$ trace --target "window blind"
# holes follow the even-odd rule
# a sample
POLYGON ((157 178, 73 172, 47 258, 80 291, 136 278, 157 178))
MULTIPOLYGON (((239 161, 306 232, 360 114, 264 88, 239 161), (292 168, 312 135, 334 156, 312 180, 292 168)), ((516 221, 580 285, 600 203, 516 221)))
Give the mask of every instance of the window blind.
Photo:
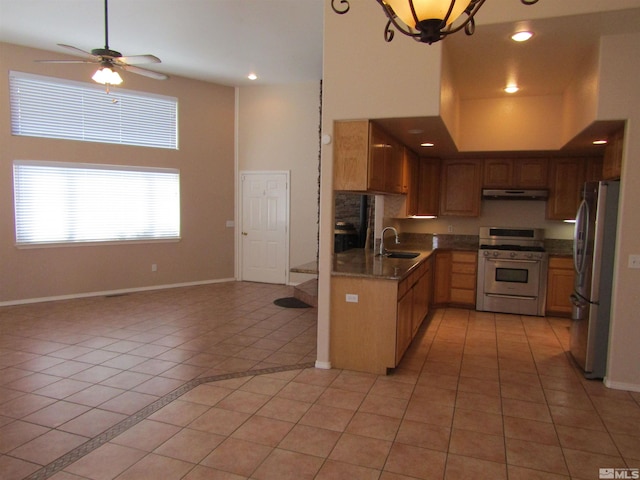
POLYGON ((32 161, 14 161, 14 187, 16 238, 17 245, 31 245, 61 243, 174 239, 180 238, 180 211, 179 170, 171 169, 32 161))
POLYGON ((18 135, 131 145, 172 149, 177 149, 177 98, 112 88, 108 95, 102 86, 18 72, 10 71, 10 93, 12 134, 18 135))

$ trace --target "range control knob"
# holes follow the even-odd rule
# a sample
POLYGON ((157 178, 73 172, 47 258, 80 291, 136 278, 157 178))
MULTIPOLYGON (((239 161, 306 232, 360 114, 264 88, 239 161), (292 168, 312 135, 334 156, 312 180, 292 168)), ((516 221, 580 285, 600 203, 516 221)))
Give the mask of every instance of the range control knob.
POLYGON ((510 252, 510 254, 509 254, 511 258, 514 258, 516 256, 516 252, 510 252))
POLYGON ((499 252, 496 250, 497 251, 493 251, 493 257, 497 257, 499 256, 499 252))

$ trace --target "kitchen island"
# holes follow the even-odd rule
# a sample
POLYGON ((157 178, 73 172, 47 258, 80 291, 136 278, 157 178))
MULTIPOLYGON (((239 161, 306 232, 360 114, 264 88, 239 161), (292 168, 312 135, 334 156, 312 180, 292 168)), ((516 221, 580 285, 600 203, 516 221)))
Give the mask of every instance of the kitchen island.
POLYGON ((419 254, 414 258, 391 258, 374 254, 371 250, 354 249, 335 254, 331 283, 331 362, 333 367, 382 374, 386 374, 388 369, 394 368, 400 361, 429 310, 432 275, 432 250, 411 250, 419 254))

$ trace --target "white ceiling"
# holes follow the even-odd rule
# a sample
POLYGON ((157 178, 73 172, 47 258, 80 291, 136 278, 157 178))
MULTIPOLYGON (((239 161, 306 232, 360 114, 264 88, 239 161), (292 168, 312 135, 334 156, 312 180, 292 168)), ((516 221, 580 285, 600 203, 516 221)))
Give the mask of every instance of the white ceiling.
MULTIPOLYGON (((178 75, 232 86, 249 84, 248 75, 252 71, 259 75, 258 83, 267 84, 320 80, 322 72, 322 48, 323 0, 109 0, 109 47, 125 55, 154 54, 163 62, 148 68, 170 75, 178 75)), ((0 0, 0 41, 58 52, 47 58, 67 58, 68 51, 57 46, 58 43, 71 45, 86 51, 104 47, 104 0, 0 0)))

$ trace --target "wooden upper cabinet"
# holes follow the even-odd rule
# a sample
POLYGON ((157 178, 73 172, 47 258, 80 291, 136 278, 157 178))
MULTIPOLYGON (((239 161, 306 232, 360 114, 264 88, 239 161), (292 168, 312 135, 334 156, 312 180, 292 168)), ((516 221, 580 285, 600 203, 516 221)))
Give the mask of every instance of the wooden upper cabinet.
POLYGON ((440 193, 440 215, 471 216, 479 216, 480 212, 480 207, 482 183, 482 163, 480 160, 464 159, 456 159, 454 160, 442 160, 442 167, 440 193))
POLYGON ((392 137, 368 120, 359 120, 355 121, 335 121, 334 126, 334 190, 341 191, 371 192, 382 193, 403 193, 404 183, 404 147, 392 137))
POLYGON ((606 146, 603 164, 603 179, 608 180, 615 180, 620 178, 621 174, 624 134, 624 129, 620 129, 611 135, 606 146))
POLYGON ((511 159, 489 159, 484 161, 484 177, 483 186, 487 188, 510 188, 513 186, 514 176, 514 161, 511 159))
POLYGON ((361 121, 334 122, 334 189, 340 191, 366 191, 368 182, 369 144, 369 123, 366 119, 361 121))
POLYGON ((489 159, 484 161, 483 187, 488 188, 547 188, 548 180, 548 160, 545 158, 524 158, 510 159, 507 158, 503 159, 489 159))
POLYGON ((525 158, 515 159, 514 175, 516 188, 547 188, 548 184, 548 159, 544 158, 533 158, 529 159, 525 158))
POLYGON ((392 148, 388 141, 386 136, 379 130, 371 125, 370 134, 368 180, 367 190, 378 191, 384 191, 386 182, 385 171, 387 167, 389 152, 392 148))
POLYGON ((414 215, 423 216, 436 216, 439 214, 440 194, 440 180, 441 160, 434 158, 423 158, 419 160, 418 169, 417 194, 417 207, 414 215))
POLYGON ((551 159, 550 166, 549 186, 550 190, 547 205, 547 219, 554 220, 561 220, 574 219, 581 199, 581 191, 585 181, 586 167, 587 161, 583 158, 559 158, 551 159))
POLYGON ((409 149, 405 147, 404 178, 403 193, 407 193, 406 202, 406 216, 413 216, 418 214, 419 184, 419 173, 420 161, 417 155, 409 149))

